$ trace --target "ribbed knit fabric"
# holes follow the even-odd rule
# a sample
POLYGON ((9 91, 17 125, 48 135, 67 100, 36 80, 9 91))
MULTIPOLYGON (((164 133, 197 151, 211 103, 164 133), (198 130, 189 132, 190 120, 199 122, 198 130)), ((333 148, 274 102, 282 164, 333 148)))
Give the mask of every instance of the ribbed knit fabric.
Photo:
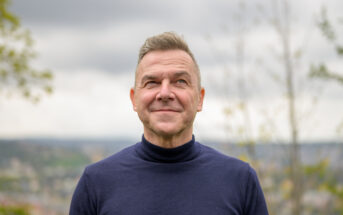
POLYGON ((267 209, 262 191, 255 172, 248 164, 236 159, 222 154, 195 141, 193 136, 191 141, 176 148, 168 149, 159 147, 149 142, 143 137, 142 141, 86 168, 75 190, 70 209, 70 215, 268 215, 267 209))
POLYGON ((136 147, 136 151, 141 158, 147 161, 156 162, 166 163, 170 163, 185 162, 193 159, 197 156, 200 151, 200 147, 198 143, 195 143, 194 137, 193 135, 192 140, 178 147, 169 149, 156 146, 156 145, 152 144, 146 140, 143 135, 141 144, 137 144, 136 147))

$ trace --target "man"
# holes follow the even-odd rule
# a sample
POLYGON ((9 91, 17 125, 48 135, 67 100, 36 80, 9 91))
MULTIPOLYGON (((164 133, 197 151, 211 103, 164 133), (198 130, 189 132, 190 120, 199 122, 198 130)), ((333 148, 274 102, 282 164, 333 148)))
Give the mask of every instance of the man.
POLYGON ((229 157, 195 141, 193 134, 193 122, 197 112, 201 111, 205 92, 201 85, 199 69, 194 57, 184 40, 176 34, 168 32, 148 38, 140 50, 134 85, 130 92, 130 96, 133 106, 144 126, 144 134, 140 142, 86 168, 78 184, 73 197, 70 210, 70 215, 197 215, 264 215, 268 214, 263 194, 255 172, 249 165, 237 159, 229 157))

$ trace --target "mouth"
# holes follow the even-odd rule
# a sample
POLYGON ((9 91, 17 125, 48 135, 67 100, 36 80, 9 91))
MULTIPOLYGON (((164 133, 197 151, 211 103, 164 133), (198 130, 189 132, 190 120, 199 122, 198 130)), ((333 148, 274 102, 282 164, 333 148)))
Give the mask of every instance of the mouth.
POLYGON ((172 109, 160 109, 156 110, 153 110, 153 112, 179 112, 179 111, 172 109))
POLYGON ((182 112, 183 110, 182 108, 177 106, 177 105, 174 106, 170 105, 166 106, 162 105, 152 105, 149 107, 149 111, 151 112, 164 113, 173 113, 182 112))
POLYGON ((172 107, 155 107, 157 108, 152 107, 151 110, 151 112, 171 113, 174 112, 181 112, 181 109, 180 108, 172 107))

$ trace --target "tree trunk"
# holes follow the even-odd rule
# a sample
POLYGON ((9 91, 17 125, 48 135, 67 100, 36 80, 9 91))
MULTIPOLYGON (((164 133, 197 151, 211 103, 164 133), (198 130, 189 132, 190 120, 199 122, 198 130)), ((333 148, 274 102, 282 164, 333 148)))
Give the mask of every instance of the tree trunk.
POLYGON ((292 215, 300 215, 302 211, 302 198, 303 194, 302 177, 302 170, 300 149, 298 141, 298 131, 296 110, 296 101, 294 81, 294 74, 290 51, 290 43, 289 38, 290 34, 289 25, 289 10, 288 5, 286 1, 284 1, 283 9, 284 15, 284 26, 280 30, 282 40, 283 54, 283 61, 285 69, 286 77, 286 86, 288 105, 288 112, 290 131, 291 140, 290 155, 290 177, 293 187, 292 185, 291 196, 290 194, 292 205, 292 215))

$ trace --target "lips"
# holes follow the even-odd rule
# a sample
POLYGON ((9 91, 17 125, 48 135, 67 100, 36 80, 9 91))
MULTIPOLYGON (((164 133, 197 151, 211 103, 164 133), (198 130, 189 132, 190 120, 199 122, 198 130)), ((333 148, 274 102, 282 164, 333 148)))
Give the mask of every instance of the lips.
POLYGON ((154 112, 181 112, 181 109, 180 108, 168 107, 157 108, 157 107, 155 108, 153 107, 149 109, 151 110, 149 111, 154 112))
POLYGON ((172 109, 155 109, 157 110, 152 110, 152 112, 179 112, 179 111, 172 109))

